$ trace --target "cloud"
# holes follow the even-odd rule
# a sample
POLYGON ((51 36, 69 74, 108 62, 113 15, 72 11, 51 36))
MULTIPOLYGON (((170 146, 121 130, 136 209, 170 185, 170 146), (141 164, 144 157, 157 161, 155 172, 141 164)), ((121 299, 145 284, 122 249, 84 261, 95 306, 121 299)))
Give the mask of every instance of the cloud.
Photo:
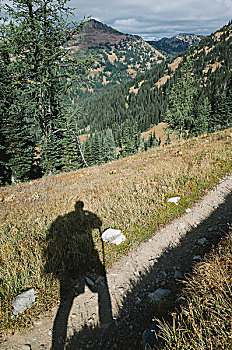
MULTIPOLYGON (((75 8, 75 15, 78 20, 82 19, 84 15, 93 17, 106 24, 111 26, 120 31, 133 34, 137 34, 145 38, 160 38, 164 36, 169 37, 182 32, 189 33, 203 34, 207 35, 215 31, 232 19, 232 0, 116 0, 71 0, 67 6, 75 8)), ((1 1, 6 3, 6 0, 1 1)))

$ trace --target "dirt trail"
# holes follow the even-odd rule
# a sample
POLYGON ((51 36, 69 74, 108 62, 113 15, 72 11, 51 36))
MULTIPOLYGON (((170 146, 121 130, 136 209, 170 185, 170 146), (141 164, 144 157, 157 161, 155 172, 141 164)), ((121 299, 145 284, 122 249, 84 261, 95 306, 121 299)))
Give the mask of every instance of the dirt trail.
MULTIPOLYGON (((202 256, 213 248, 228 231, 229 225, 231 225, 232 194, 232 174, 218 184, 214 190, 210 192, 183 215, 164 228, 156 232, 153 238, 147 242, 140 245, 138 249, 131 251, 129 255, 124 257, 107 272, 107 284, 101 280, 91 288, 85 287, 85 292, 75 298, 68 318, 67 329, 67 336, 69 340, 65 347, 61 345, 56 349, 84 349, 88 348, 97 349, 141 349, 141 333, 151 320, 152 315, 162 315, 162 310, 155 309, 149 301, 148 294, 159 288, 169 288, 172 292, 171 300, 176 300, 181 287, 174 276, 177 270, 180 278, 191 271, 195 263, 194 256, 202 256), (107 328, 105 324, 101 326, 98 325, 100 308, 107 314, 106 306, 108 302, 104 303, 107 286, 110 293, 114 323, 107 328), (199 241, 202 237, 206 240, 199 241), (99 294, 103 297, 98 299, 99 294)), ((30 349, 51 349, 52 335, 57 308, 54 308, 51 313, 35 322, 34 326, 24 332, 15 334, 4 341, 0 346, 3 350, 30 349)))

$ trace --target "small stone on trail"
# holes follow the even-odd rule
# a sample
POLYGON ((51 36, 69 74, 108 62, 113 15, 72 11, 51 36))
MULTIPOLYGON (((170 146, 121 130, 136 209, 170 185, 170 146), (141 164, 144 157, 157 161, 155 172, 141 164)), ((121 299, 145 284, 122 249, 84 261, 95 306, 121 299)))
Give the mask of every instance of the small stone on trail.
POLYGON ((208 229, 209 232, 212 232, 213 230, 212 226, 211 228, 210 226, 208 229))
POLYGON ((174 274, 174 278, 177 279, 183 279, 184 276, 183 275, 180 271, 176 270, 174 274))
POLYGON ((31 348, 32 347, 28 344, 26 344, 22 345, 22 348, 20 349, 25 350, 30 350, 31 348))
POLYGON ((138 297, 135 301, 135 305, 139 305, 141 303, 141 299, 139 298, 138 297))
POLYGON ((95 284, 90 278, 86 277, 85 278, 86 281, 89 285, 94 286, 95 284))
POLYGON ((200 238, 202 239, 198 239, 198 243, 201 245, 203 245, 207 243, 207 239, 205 238, 200 238))
POLYGON ((178 302, 180 302, 184 300, 185 299, 181 296, 182 297, 179 297, 175 300, 178 302))
POLYGON ((158 303, 163 299, 170 295, 171 293, 171 291, 167 289, 158 288, 155 292, 149 294, 148 296, 151 300, 154 303, 158 303))
POLYGON ((190 207, 189 209, 188 207, 186 210, 186 213, 190 213, 191 211, 190 207))
POLYGON ((142 334, 142 341, 143 349, 146 350, 153 348, 158 345, 159 345, 158 334, 160 331, 159 325, 157 321, 154 321, 142 334))
POLYGON ((201 256, 199 255, 195 256, 194 255, 193 260, 200 260, 201 258, 201 256))
POLYGON ((102 276, 99 276, 95 282, 97 284, 101 283, 99 282, 104 282, 105 280, 106 279, 102 276))

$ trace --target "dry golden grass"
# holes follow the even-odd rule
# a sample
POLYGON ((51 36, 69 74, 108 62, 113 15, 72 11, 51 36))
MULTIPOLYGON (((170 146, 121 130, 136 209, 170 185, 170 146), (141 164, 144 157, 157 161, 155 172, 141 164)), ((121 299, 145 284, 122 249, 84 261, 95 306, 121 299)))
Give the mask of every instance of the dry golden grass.
POLYGON ((173 71, 175 71, 178 67, 181 62, 182 62, 183 58, 181 57, 177 57, 173 62, 169 64, 170 69, 173 71))
POLYGON ((186 300, 176 321, 172 328, 167 324, 162 324, 163 336, 165 340, 165 345, 161 348, 166 350, 177 349, 187 349, 191 350, 208 349, 217 350, 215 349, 226 350, 231 349, 232 343, 232 331, 231 326, 232 304, 231 298, 232 292, 232 276, 231 272, 232 250, 232 237, 230 234, 220 246, 217 252, 213 251, 209 257, 203 262, 196 266, 192 277, 187 281, 184 293, 184 299, 186 300))
MULTIPOLYGON (((126 241, 119 246, 108 244, 106 248, 106 262, 108 266, 121 256, 140 243, 146 240, 154 234, 155 230, 179 215, 195 200, 203 195, 218 182, 219 178, 231 171, 231 129, 213 134, 191 139, 179 144, 162 149, 152 149, 145 153, 139 154, 110 163, 69 173, 65 173, 26 183, 0 189, 0 227, 1 231, 0 240, 1 249, 0 262, 0 293, 2 300, 0 315, 2 322, 2 331, 23 327, 31 322, 32 317, 49 308, 58 300, 58 283, 53 275, 43 275, 44 260, 42 252, 47 247, 46 236, 50 226, 59 215, 64 215, 72 211, 76 202, 80 200, 84 202, 84 209, 96 214, 103 221, 102 230, 109 227, 121 229, 127 237, 126 241), (29 287, 33 287, 40 292, 36 305, 17 318, 12 319, 12 298, 29 287), (167 202, 167 198, 177 195, 181 197, 179 206, 167 202)), ((93 234, 95 243, 101 257, 101 247, 99 233, 95 230, 93 234)))

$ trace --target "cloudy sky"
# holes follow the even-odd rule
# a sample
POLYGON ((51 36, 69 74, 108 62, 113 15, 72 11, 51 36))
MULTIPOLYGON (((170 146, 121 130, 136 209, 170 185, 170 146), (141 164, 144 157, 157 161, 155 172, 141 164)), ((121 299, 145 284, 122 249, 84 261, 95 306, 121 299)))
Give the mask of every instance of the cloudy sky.
POLYGON ((94 18, 124 33, 137 34, 141 36, 146 40, 159 39, 163 37, 170 37, 180 33, 191 33, 208 35, 229 22, 232 18, 232 0, 70 0, 70 7, 75 7, 79 18, 85 15, 90 15, 94 18))

